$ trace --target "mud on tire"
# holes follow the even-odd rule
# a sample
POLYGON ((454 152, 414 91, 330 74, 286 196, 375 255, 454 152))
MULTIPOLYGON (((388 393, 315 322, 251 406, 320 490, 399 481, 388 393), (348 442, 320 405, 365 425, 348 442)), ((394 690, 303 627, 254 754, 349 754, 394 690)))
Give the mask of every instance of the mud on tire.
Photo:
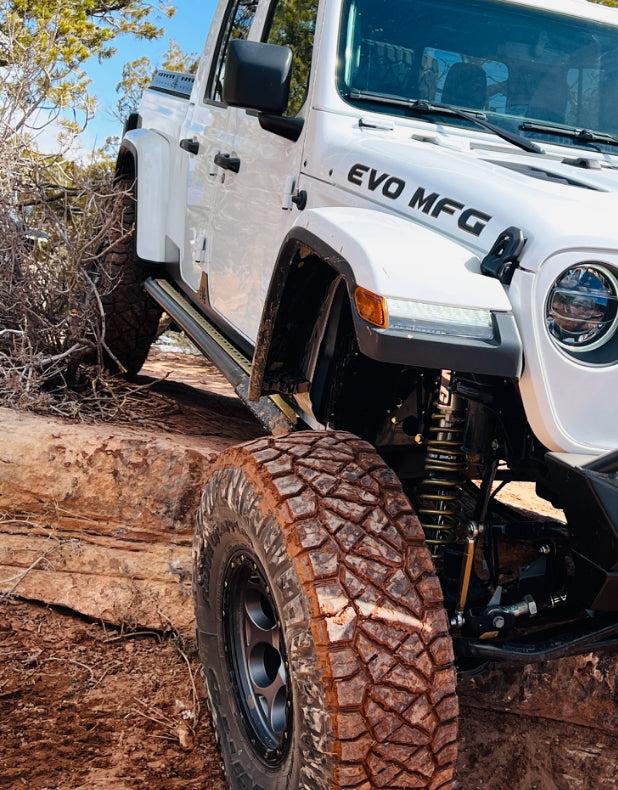
POLYGON ((194 581, 198 644, 215 725, 230 786, 234 790, 335 790, 341 788, 451 788, 456 754, 457 703, 452 648, 441 592, 419 523, 394 474, 367 443, 347 433, 302 432, 279 438, 266 438, 223 452, 213 467, 202 498, 194 547, 194 581))
POLYGON ((144 291, 143 283, 149 272, 145 265, 136 259, 134 230, 136 210, 136 202, 132 192, 133 184, 130 179, 120 179, 116 182, 113 212, 117 218, 107 244, 108 248, 95 279, 100 289, 103 318, 101 329, 104 342, 104 363, 111 371, 118 372, 120 363, 128 377, 138 373, 145 361, 152 343, 156 339, 162 311, 158 304, 144 291))

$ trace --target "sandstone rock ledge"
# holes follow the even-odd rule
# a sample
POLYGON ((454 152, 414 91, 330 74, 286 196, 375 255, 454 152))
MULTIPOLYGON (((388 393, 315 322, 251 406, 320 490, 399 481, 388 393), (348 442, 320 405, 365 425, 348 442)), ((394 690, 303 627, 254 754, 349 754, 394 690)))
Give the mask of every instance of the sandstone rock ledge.
POLYGON ((153 348, 137 383, 148 388, 151 399, 131 423, 80 423, 0 408, 0 594, 15 594, 24 598, 67 607, 95 619, 133 627, 193 632, 193 609, 191 585, 191 549, 195 518, 206 473, 215 456, 228 446, 260 436, 264 432, 239 401, 228 384, 206 359, 188 354, 164 352, 153 348))
POLYGON ((0 408, 0 591, 64 606, 105 621, 142 627, 188 629, 192 620, 191 577, 191 547, 194 519, 206 471, 218 452, 204 440, 198 450, 195 440, 115 426, 75 424, 0 408))
MULTIPOLYGON (((213 372, 200 369, 191 381, 192 390, 173 392, 181 406, 183 420, 169 431, 169 420, 159 430, 152 420, 141 426, 79 424, 0 408, 0 594, 15 594, 24 598, 67 607, 97 620, 139 628, 172 629, 185 633, 193 632, 193 608, 191 586, 191 545, 196 510, 208 467, 223 448, 261 435, 261 429, 219 380, 213 388, 213 372)), ((459 776, 479 776, 480 766, 487 766, 488 782, 456 784, 464 790, 480 787, 557 790, 585 787, 616 788, 618 659, 615 653, 590 654, 534 666, 496 669, 480 677, 463 680, 459 687, 462 715, 462 745, 459 776)))

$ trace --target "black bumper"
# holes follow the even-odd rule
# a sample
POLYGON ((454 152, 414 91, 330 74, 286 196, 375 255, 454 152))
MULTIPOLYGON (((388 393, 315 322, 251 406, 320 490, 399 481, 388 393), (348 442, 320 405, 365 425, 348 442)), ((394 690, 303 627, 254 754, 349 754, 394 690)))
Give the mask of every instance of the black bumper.
POLYGON ((489 341, 435 334, 418 333, 389 329, 378 329, 366 324, 353 307, 356 334, 361 352, 370 358, 387 363, 414 367, 463 371, 471 373, 511 378, 517 378, 521 375, 523 354, 521 341, 513 315, 505 313, 493 313, 494 339, 489 341))

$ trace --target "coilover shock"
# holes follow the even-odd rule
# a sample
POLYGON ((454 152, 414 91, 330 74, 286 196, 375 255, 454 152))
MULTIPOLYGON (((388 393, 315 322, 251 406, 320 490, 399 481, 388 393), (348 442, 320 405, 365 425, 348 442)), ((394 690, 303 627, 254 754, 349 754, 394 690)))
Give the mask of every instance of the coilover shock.
POLYGON ((450 374, 444 373, 436 383, 425 464, 425 477, 418 491, 419 502, 418 515, 424 529, 427 542, 435 562, 440 566, 445 546, 457 540, 460 521, 462 486, 465 479, 466 457, 462 449, 465 420, 465 401, 450 390, 450 374))

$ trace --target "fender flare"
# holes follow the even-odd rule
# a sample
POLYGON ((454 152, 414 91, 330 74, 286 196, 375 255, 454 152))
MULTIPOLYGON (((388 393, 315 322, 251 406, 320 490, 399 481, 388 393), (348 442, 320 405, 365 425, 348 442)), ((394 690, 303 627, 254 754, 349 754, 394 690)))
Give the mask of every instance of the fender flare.
POLYGON ((167 251, 166 238, 168 203, 170 191, 169 177, 171 156, 169 140, 152 130, 138 128, 127 131, 122 140, 117 162, 116 175, 129 175, 135 178, 135 194, 137 206, 136 217, 136 254, 141 260, 154 263, 173 263, 176 259, 167 251))
POLYGON ((285 331, 277 320, 283 295, 293 266, 304 247, 319 258, 345 282, 361 351, 371 357, 401 364, 388 341, 387 333, 380 335, 361 319, 354 306, 354 290, 358 285, 380 295, 450 306, 467 307, 489 310, 500 318, 501 342, 476 353, 468 351, 470 343, 448 348, 439 338, 416 338, 407 344, 415 349, 408 364, 423 367, 454 367, 452 360, 468 361, 475 372, 517 377, 521 374, 523 353, 510 302, 502 284, 480 272, 480 260, 470 249, 410 220, 376 210, 344 207, 328 207, 304 211, 290 230, 280 248, 263 312, 255 349, 249 397, 254 398, 261 394, 265 377, 269 367, 271 345, 277 334, 285 331), (499 354, 505 361, 496 361, 499 354))
POLYGON ((486 309, 501 312, 512 312, 512 306, 501 283, 481 273, 479 258, 468 248, 425 226, 395 215, 370 209, 332 207, 307 210, 291 230, 303 229, 336 253, 340 265, 348 271, 341 271, 349 282, 383 296, 456 306, 486 309), (448 292, 443 286, 448 282, 448 292))

